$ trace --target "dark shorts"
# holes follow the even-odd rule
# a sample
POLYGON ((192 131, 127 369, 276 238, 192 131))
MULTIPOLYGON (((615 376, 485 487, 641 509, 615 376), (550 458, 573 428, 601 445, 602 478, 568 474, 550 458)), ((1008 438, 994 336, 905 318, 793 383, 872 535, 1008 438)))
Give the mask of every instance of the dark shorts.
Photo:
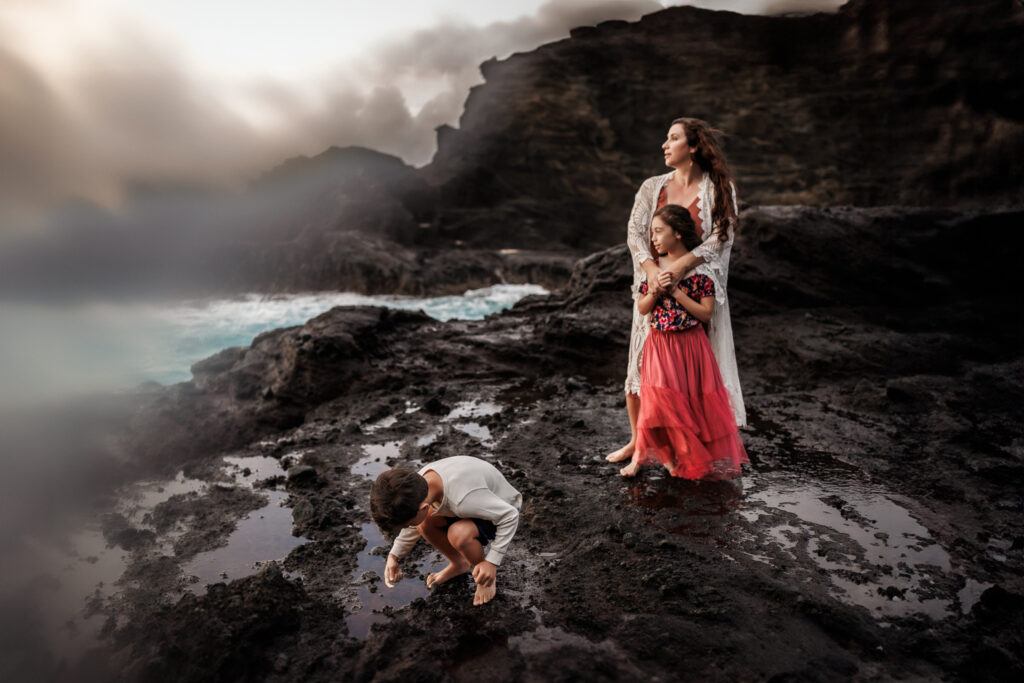
MULTIPOLYGON (((482 546, 486 546, 490 540, 494 539, 496 535, 496 527, 494 523, 490 521, 476 518, 466 518, 470 521, 474 523, 477 529, 477 538, 480 542, 482 546)), ((454 523, 459 521, 463 518, 453 517, 445 517, 447 523, 444 528, 446 530, 454 523)))

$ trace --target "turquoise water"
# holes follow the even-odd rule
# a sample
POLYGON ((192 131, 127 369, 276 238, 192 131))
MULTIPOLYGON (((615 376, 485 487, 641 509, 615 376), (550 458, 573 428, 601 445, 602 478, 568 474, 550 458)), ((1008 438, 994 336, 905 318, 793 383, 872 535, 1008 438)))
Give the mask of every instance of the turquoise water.
POLYGON ((543 286, 527 285, 500 285, 469 291, 460 296, 421 298, 333 293, 274 296, 249 295, 230 299, 208 299, 156 305, 98 302, 61 308, 0 303, 0 403, 28 401, 85 392, 124 389, 149 381, 168 384, 189 380, 190 365, 227 347, 249 345, 257 334, 275 328, 298 325, 336 306, 376 305, 408 310, 421 310, 438 320, 479 319, 508 308, 526 295, 547 293, 543 286))

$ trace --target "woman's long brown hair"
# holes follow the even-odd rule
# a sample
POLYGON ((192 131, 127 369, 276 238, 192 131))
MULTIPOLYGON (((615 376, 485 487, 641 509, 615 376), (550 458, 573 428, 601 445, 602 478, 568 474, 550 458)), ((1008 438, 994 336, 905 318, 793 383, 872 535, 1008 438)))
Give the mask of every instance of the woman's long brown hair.
POLYGON ((681 124, 684 128, 688 146, 697 150, 692 156, 700 168, 709 175, 715 190, 715 201, 712 213, 712 223, 719 228, 719 241, 728 240, 728 228, 735 230, 738 225, 738 219, 732 199, 732 178, 718 136, 720 132, 715 130, 705 121, 693 118, 676 118, 671 125, 681 124))

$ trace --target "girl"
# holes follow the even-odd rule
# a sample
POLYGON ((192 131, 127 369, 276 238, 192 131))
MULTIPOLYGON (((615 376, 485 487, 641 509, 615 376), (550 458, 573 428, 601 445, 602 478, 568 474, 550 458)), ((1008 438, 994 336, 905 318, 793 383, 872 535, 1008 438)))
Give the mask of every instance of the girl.
MULTIPOLYGON (((633 261, 635 298, 641 281, 656 282, 660 277, 666 286, 694 267, 711 278, 715 286, 715 304, 708 330, 709 340, 731 400, 736 422, 741 427, 747 423, 736 363, 727 295, 727 281, 732 244, 738 220, 738 209, 732 178, 716 131, 704 120, 680 117, 672 122, 662 146, 666 166, 673 168, 672 172, 647 179, 638 191, 628 224, 627 242, 633 261), (653 212, 667 204, 677 204, 688 208, 704 243, 690 251, 672 269, 658 268, 650 251, 650 229, 653 212)), ((649 327, 647 319, 634 308, 628 363, 624 388, 631 433, 630 443, 607 455, 610 462, 624 461, 632 456, 636 441, 636 422, 640 407, 640 381, 643 349, 649 327)))
MULTIPOLYGON (((660 280, 641 284, 637 306, 641 315, 650 315, 650 329, 644 346, 636 445, 630 464, 619 471, 624 476, 634 476, 642 464, 653 462, 665 466, 672 476, 694 479, 729 479, 740 475, 742 463, 749 462, 739 434, 730 399, 703 327, 711 321, 715 303, 715 287, 710 277, 690 272, 669 290, 660 280)), ((651 226, 652 243, 658 256, 658 267, 669 271, 702 242, 690 213, 682 206, 669 204, 656 211, 651 226)))

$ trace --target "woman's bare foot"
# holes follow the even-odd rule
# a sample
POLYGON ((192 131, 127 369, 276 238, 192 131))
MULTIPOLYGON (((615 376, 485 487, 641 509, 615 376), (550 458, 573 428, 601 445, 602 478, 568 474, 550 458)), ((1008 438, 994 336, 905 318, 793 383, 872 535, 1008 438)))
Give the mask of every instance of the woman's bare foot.
POLYGON ((631 458, 635 449, 635 443, 632 441, 625 446, 607 455, 605 459, 609 462, 620 462, 631 458))
POLYGON ((473 603, 475 606, 484 604, 491 601, 496 596, 496 580, 494 580, 489 587, 484 587, 477 585, 473 603))
POLYGON ((627 477, 632 477, 636 475, 639 469, 640 465, 638 461, 634 460, 630 462, 630 464, 620 469, 620 475, 627 477))
POLYGON ((458 563, 449 563, 449 565, 439 572, 429 574, 426 579, 426 584, 428 589, 446 582, 455 577, 469 572, 471 568, 470 562, 462 558, 458 563))

